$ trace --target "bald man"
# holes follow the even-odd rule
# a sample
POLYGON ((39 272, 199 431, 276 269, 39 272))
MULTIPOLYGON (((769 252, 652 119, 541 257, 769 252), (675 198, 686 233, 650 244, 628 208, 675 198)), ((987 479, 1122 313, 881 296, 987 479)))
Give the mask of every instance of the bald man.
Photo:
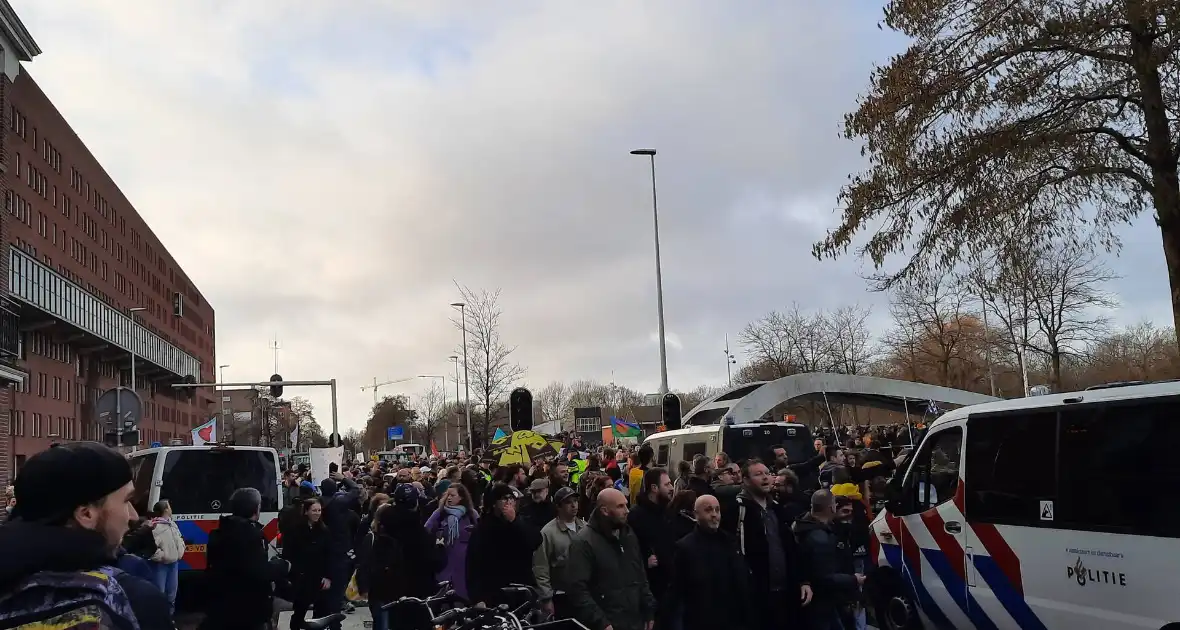
POLYGON ((638 540, 627 524, 628 509, 626 496, 616 489, 604 489, 598 496, 594 511, 587 526, 576 535, 570 546, 567 574, 570 587, 567 596, 575 618, 591 630, 652 630, 656 611, 656 602, 647 583, 645 568, 638 540))
POLYGON ((755 627, 750 616, 750 592, 748 582, 749 572, 744 559, 738 552, 732 536, 720 530, 721 508, 718 499, 710 494, 696 498, 694 506, 697 527, 689 534, 676 543, 671 584, 667 596, 667 606, 662 607, 669 615, 680 614, 681 619, 661 618, 660 627, 681 627, 685 630, 711 630, 717 628, 740 630, 751 630, 755 627))

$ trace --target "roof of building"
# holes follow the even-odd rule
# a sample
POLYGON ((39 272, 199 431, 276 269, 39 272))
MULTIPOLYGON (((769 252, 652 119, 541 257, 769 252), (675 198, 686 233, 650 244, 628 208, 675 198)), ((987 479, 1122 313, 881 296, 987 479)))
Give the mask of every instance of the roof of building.
POLYGON ((11 5, 8 0, 0 0, 0 27, 7 38, 15 47, 15 52, 19 60, 25 62, 32 61, 33 57, 41 54, 41 50, 11 5))

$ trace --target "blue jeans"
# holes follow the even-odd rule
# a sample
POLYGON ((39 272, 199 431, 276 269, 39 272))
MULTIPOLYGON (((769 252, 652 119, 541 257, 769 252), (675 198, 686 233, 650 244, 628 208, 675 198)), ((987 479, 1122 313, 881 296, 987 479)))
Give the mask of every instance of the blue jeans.
POLYGON ((154 582, 156 586, 168 599, 172 608, 173 614, 175 611, 175 603, 177 594, 178 580, 178 571, 179 567, 178 563, 165 564, 152 561, 148 563, 152 567, 154 574, 154 582))

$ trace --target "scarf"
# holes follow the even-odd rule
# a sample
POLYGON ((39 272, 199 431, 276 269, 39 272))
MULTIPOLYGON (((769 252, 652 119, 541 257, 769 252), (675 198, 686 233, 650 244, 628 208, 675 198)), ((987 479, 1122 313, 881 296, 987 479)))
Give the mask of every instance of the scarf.
POLYGON ((466 516, 466 507, 462 505, 458 505, 453 507, 445 506, 441 508, 446 516, 443 525, 444 529, 443 534, 444 543, 449 548, 459 539, 459 527, 460 521, 466 516))

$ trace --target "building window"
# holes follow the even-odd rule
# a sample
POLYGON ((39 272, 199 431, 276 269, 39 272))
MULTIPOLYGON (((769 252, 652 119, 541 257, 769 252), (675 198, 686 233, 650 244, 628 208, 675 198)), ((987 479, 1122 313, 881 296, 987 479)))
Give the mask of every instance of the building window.
POLYGON ((601 431, 601 418, 593 417, 577 417, 576 428, 579 433, 595 433, 601 431))

